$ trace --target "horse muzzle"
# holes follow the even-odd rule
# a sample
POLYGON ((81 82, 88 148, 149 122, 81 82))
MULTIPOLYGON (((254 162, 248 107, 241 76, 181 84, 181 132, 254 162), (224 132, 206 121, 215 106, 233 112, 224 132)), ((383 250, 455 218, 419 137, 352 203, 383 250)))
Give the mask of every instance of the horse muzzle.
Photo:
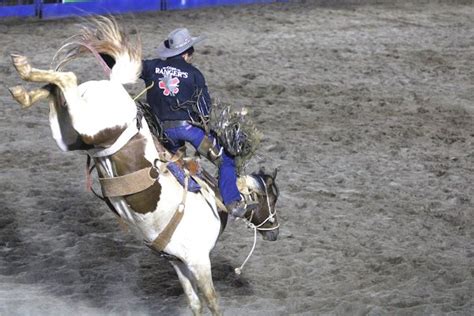
POLYGON ((276 241, 278 237, 279 233, 279 228, 276 228, 272 230, 261 231, 262 236, 264 240, 271 241, 276 241))

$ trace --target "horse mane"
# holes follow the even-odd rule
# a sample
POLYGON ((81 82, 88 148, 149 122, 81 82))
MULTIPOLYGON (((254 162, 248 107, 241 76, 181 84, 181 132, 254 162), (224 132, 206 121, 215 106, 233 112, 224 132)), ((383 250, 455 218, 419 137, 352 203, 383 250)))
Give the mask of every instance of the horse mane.
MULTIPOLYGON (((138 35, 132 40, 118 24, 114 17, 110 16, 95 16, 97 17, 86 18, 79 26, 79 33, 69 38, 58 50, 53 58, 53 62, 56 62, 55 70, 61 70, 68 62, 85 55, 92 54, 97 60, 112 81, 115 77, 122 83, 129 83, 134 82, 139 76, 141 71, 142 49, 141 40, 138 35)), ((138 34, 133 31, 129 33, 138 34)))
POLYGON ((280 193, 279 189, 276 183, 277 169, 274 170, 273 173, 268 173, 263 166, 258 171, 251 173, 250 177, 253 177, 258 184, 260 189, 265 192, 265 186, 267 186, 267 182, 275 189, 274 193, 278 199, 280 193))

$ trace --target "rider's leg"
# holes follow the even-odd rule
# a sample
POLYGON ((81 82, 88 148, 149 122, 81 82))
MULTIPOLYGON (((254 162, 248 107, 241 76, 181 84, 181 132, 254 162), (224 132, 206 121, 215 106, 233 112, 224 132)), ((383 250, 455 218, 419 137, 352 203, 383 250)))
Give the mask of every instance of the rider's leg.
POLYGON ((197 127, 190 125, 183 126, 179 126, 171 128, 165 129, 164 133, 170 141, 169 150, 174 149, 176 150, 183 145, 185 141, 189 142, 196 148, 198 147, 200 142, 201 142, 205 135, 204 131, 197 127))
POLYGON ((175 154, 179 149, 180 148, 185 145, 184 141, 181 137, 179 130, 177 130, 181 127, 176 127, 178 128, 170 128, 165 130, 165 134, 167 138, 168 142, 165 143, 165 147, 172 153, 175 154))
POLYGON ((245 203, 239 191, 237 186, 237 182, 236 167, 234 158, 226 153, 226 151, 223 151, 221 159, 221 163, 219 169, 219 177, 218 181, 219 189, 223 199, 224 203, 231 215, 235 217, 244 217, 247 210, 245 203))
MULTIPOLYGON (((219 174, 218 183, 220 192, 224 203, 232 215, 236 217, 244 217, 246 210, 245 202, 242 199, 239 191, 237 187, 237 182, 236 167, 234 159, 224 151, 222 151, 221 161, 219 165, 219 174)), ((194 148, 198 149, 206 135, 202 129, 191 125, 186 126, 182 126, 166 129, 165 132, 169 139, 175 143, 186 141, 192 144, 194 148)), ((214 141, 213 136, 208 136, 213 143, 214 141)))
POLYGON ((223 151, 219 171, 219 188, 225 205, 229 211, 232 216, 237 217, 244 217, 247 211, 247 208, 245 202, 242 198, 237 186, 237 180, 235 160, 232 156, 228 155, 226 151, 223 151))

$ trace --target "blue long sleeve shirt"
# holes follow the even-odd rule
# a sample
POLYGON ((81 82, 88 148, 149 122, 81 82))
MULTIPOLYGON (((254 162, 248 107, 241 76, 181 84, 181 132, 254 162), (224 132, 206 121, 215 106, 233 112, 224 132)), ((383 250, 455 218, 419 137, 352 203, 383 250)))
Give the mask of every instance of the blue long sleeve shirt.
POLYGON ((209 115, 211 108, 211 101, 203 74, 195 67, 185 61, 182 56, 165 59, 167 60, 156 59, 143 61, 143 67, 141 77, 144 80, 147 87, 154 83, 153 87, 147 91, 147 102, 149 103, 158 119, 162 121, 171 120, 197 120, 199 116, 196 110, 201 114, 205 116, 209 115))

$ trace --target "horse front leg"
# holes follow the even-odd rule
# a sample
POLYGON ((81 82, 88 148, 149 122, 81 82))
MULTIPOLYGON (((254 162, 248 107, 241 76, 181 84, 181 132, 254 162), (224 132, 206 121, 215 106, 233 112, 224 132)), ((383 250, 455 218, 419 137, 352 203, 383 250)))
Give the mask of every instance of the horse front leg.
POLYGON ((9 88, 9 90, 14 99, 23 107, 21 108, 27 108, 31 106, 35 103, 41 100, 46 99, 51 95, 50 85, 47 85, 41 88, 29 91, 26 90, 23 86, 19 85, 14 87, 9 88))
POLYGON ((184 291, 187 297, 188 303, 192 311, 194 316, 202 315, 202 305, 199 297, 197 293, 197 288, 196 281, 194 277, 190 271, 184 263, 180 261, 169 261, 174 268, 177 274, 184 291))

